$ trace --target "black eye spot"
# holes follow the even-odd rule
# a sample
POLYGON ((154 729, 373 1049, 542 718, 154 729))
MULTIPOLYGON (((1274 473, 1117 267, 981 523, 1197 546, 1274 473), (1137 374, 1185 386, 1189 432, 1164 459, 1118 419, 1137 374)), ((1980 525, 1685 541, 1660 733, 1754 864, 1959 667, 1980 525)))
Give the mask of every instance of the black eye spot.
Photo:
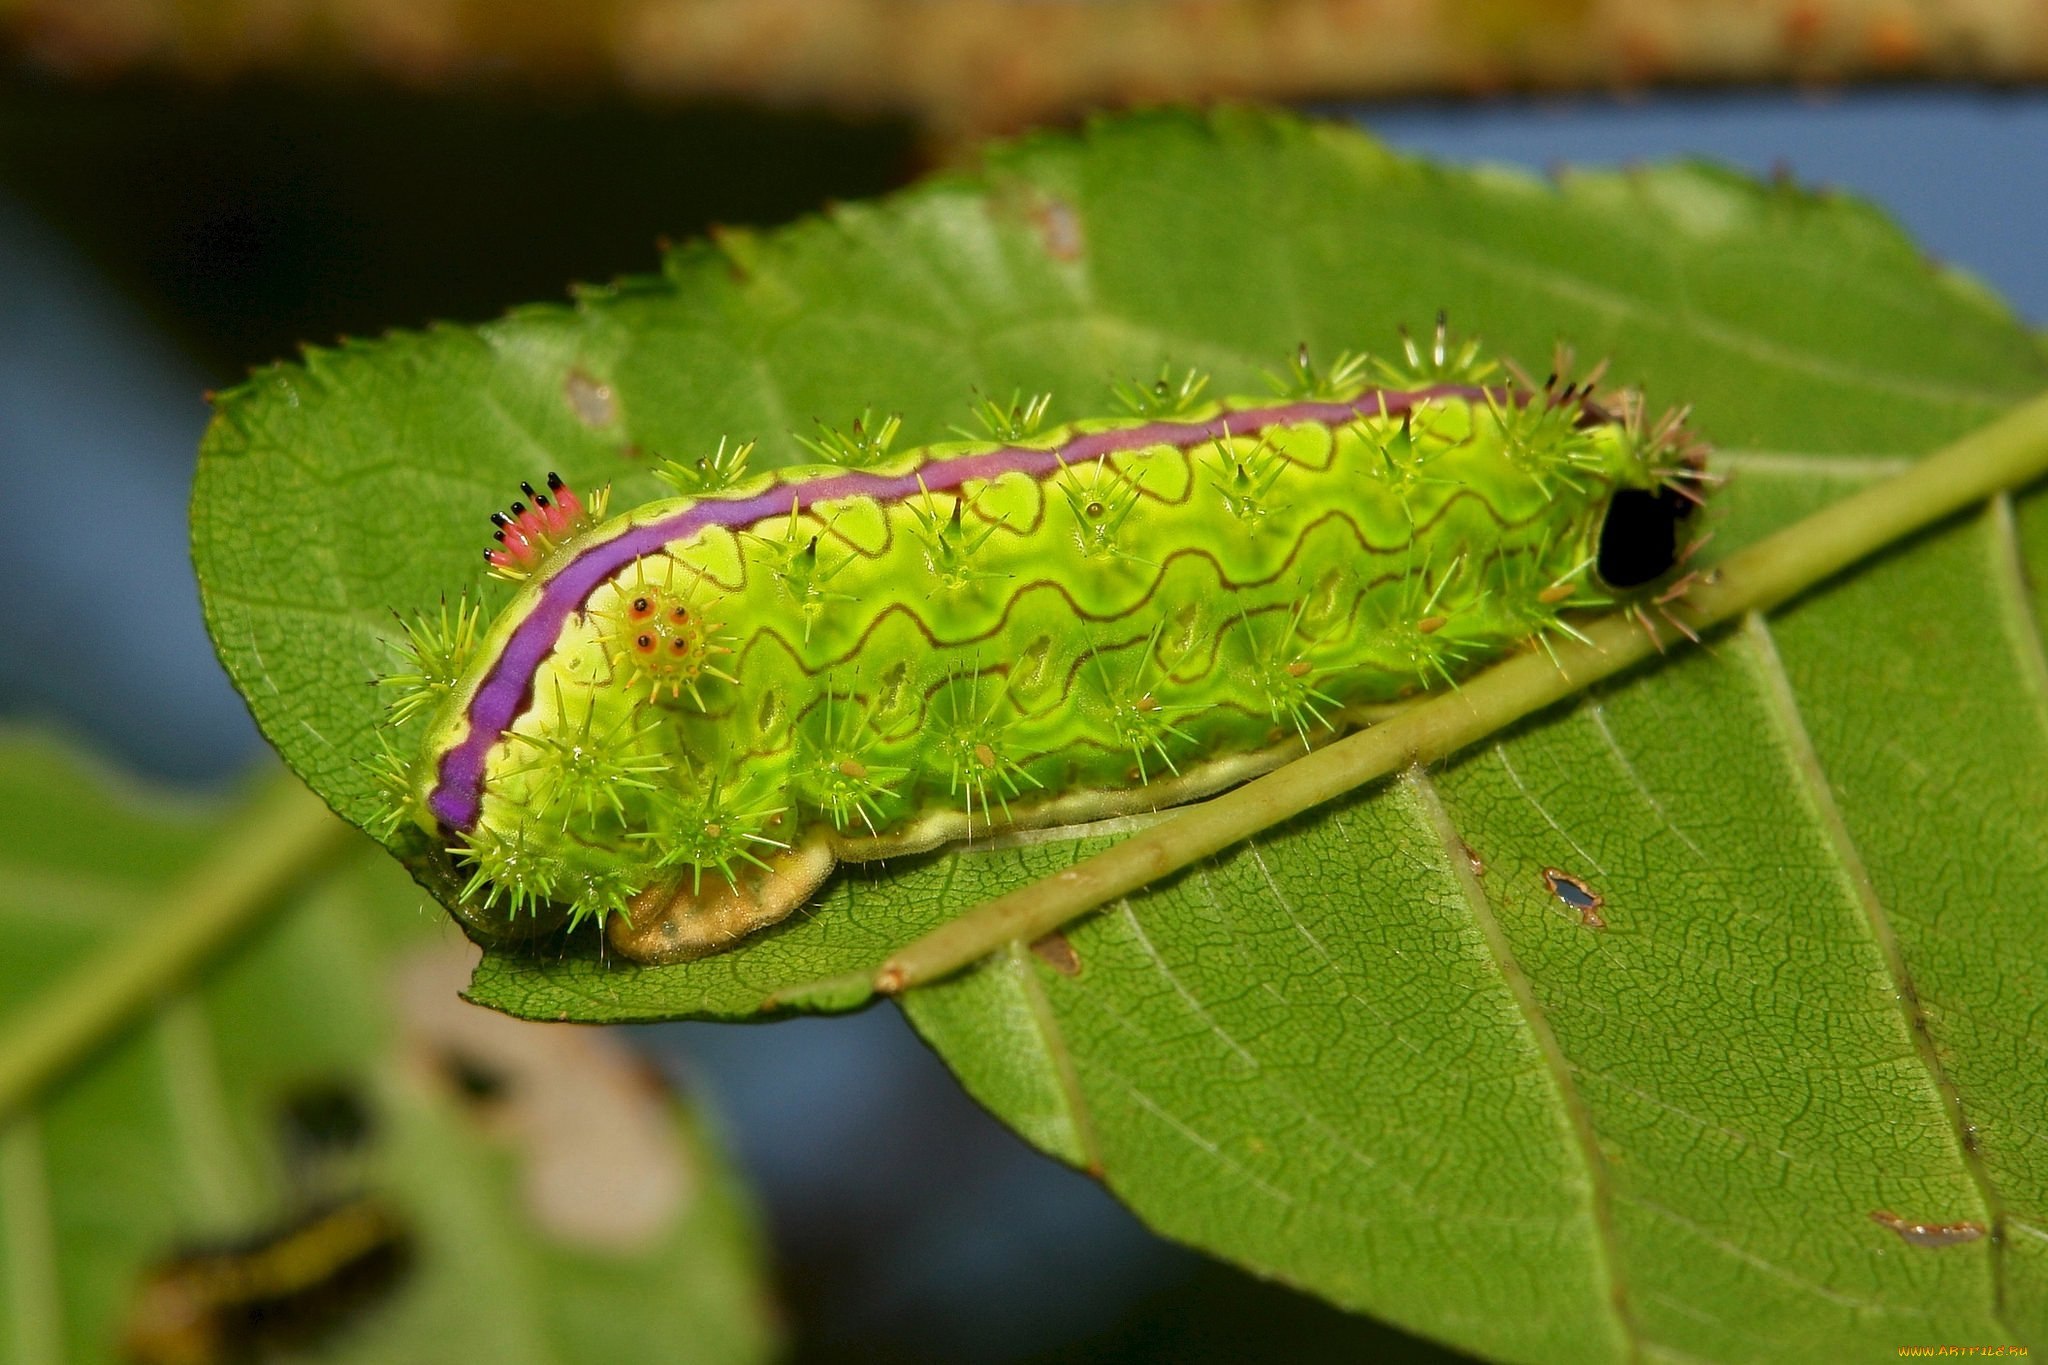
POLYGON ((651 635, 644 633, 637 636, 634 642, 637 649, 643 652, 651 651, 654 647, 654 640, 651 635))
POLYGON ((1651 582, 1673 569, 1677 561, 1680 526, 1693 510, 1694 502, 1669 488, 1653 490, 1621 489, 1611 499, 1601 526, 1595 569, 1601 581, 1612 588, 1631 588, 1651 582))

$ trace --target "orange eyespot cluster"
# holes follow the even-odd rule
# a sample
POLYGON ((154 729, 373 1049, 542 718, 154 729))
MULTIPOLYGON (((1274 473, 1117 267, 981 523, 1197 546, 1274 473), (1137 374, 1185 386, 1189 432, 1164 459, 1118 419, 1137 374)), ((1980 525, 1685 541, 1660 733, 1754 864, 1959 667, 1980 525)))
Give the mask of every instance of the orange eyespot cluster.
POLYGON ((711 640, 714 627, 669 587, 643 583, 631 589, 609 617, 611 658, 614 666, 634 675, 648 686, 651 695, 694 693, 697 681, 707 675, 722 676, 710 663, 712 656, 726 651, 711 640))

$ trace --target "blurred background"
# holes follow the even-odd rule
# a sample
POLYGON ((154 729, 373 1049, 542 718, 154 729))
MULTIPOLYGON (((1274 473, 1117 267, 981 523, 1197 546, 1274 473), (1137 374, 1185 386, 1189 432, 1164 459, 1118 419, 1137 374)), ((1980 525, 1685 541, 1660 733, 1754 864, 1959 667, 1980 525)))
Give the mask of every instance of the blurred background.
MULTIPOLYGON (((1937 256, 1984 279, 2036 326, 2048 321, 2048 95, 2025 87, 2048 69, 2048 11, 2021 5, 1632 5, 1487 0, 1448 24, 1438 5, 1355 1, 1009 3, 876 0, 547 5, 519 0, 270 4, 0 0, 0 463, 11 513, 0 550, 12 621, 0 658, 0 714, 67 732, 109 759, 167 783, 217 789, 263 760, 264 748, 208 648, 185 551, 185 502, 210 390, 306 343, 491 315, 656 263, 657 242, 724 224, 774 225, 833 201, 878 194, 971 152, 978 137, 1136 101, 1258 96, 1359 122, 1398 147, 1435 157, 1548 167, 1695 156, 1876 200, 1937 256)), ((763 1211, 794 1357, 804 1362, 1450 1359, 1441 1352, 1159 1242, 1085 1178, 1038 1157, 966 1099, 889 1005, 847 1019, 638 1029, 632 1039, 667 1076, 709 1105, 763 1211)))

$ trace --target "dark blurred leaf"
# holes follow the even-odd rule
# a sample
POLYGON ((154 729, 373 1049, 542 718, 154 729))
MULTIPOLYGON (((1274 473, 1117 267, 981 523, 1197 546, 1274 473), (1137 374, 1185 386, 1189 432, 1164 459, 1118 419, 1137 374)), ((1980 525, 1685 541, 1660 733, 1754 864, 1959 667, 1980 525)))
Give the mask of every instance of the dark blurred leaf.
MULTIPOLYGON (((667 1360, 723 1363, 765 1359, 772 1341, 752 1230, 730 1173, 679 1104, 653 1098, 638 1064, 610 1039, 531 1026, 527 1035, 456 999, 467 948, 388 859, 365 846, 299 896, 244 947, 0 1131, 0 1358, 26 1365, 114 1360, 143 1269, 184 1248, 260 1239, 311 1205, 369 1192, 408 1222, 418 1251, 393 1293, 346 1316, 320 1360, 378 1362, 667 1360), (642 1141, 562 1151, 578 1133, 545 1107, 579 1068, 589 1110, 642 1141), (451 1078, 480 1059, 513 1082, 487 1104, 465 1097, 451 1078)), ((168 888, 218 842, 220 811, 128 788, 45 739, 0 734, 0 921, 10 948, 0 960, 0 1018, 37 1000, 53 978, 152 913, 168 888)))
POLYGON ((306 86, 263 80, 200 86, 148 79, 84 88, 0 73, 0 190, 33 208, 141 302, 225 384, 253 365, 299 346, 439 319, 489 317, 509 298, 561 298, 571 281, 642 266, 661 235, 680 238, 719 223, 774 223, 812 206, 821 193, 853 198, 900 184, 914 158, 905 126, 739 107, 656 107, 615 94, 520 96, 477 86, 439 94, 347 82, 306 86))

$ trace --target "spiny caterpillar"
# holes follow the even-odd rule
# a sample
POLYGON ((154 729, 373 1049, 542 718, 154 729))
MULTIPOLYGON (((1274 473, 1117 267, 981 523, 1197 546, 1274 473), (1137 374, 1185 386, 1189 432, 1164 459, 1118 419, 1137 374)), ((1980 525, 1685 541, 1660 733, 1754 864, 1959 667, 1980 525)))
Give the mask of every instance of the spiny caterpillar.
POLYGON ((680 494, 606 520, 600 493, 586 509, 559 477, 499 516, 489 567, 524 584, 486 632, 469 605, 407 626, 393 719, 432 713, 423 736, 390 749, 391 827, 409 818, 439 837, 467 870, 466 902, 518 912, 550 904, 605 921, 612 945, 642 963, 700 957, 785 916, 815 891, 837 862, 929 849, 952 840, 1172 806, 1245 779, 1513 648, 1576 633, 1567 616, 1663 578, 1682 558, 1679 529, 1699 499, 1705 455, 1676 414, 1646 422, 1639 399, 1553 378, 1539 386, 1443 335, 1427 346, 1404 341, 1405 362, 1345 356, 1326 372, 1298 354, 1272 399, 1204 401, 1201 375, 1119 389, 1128 413, 1039 431, 1045 399, 981 404, 989 436, 889 454, 897 419, 863 421, 804 443, 829 463, 753 473, 742 444, 661 471, 680 494))

